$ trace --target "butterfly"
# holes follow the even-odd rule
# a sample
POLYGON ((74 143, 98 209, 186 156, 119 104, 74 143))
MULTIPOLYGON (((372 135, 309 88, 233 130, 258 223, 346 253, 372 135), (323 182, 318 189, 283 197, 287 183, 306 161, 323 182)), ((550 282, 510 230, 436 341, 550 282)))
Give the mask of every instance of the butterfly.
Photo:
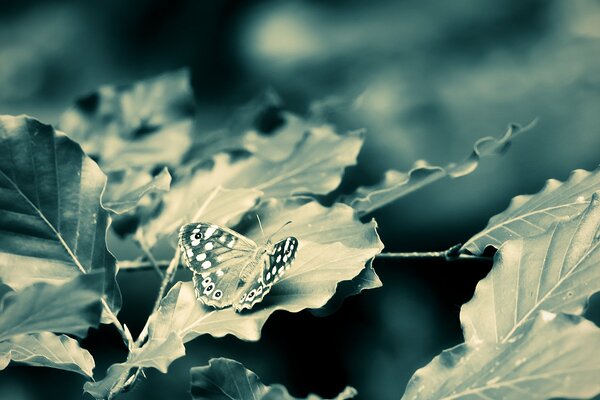
POLYGON ((179 244, 185 265, 192 271, 196 297, 202 303, 219 309, 231 306, 238 312, 251 308, 262 300, 275 284, 291 266, 295 258, 299 242, 295 237, 289 237, 272 244, 269 238, 260 246, 250 239, 228 228, 208 223, 191 223, 180 227, 179 244))

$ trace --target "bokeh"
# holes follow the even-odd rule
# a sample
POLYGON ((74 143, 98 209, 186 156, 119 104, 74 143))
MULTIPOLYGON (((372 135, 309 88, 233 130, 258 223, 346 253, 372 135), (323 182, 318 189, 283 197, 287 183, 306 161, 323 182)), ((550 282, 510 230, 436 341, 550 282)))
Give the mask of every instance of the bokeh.
MULTIPOLYGON (((387 251, 438 251, 464 241, 484 226, 490 216, 504 209, 512 196, 539 191, 547 178, 565 179, 574 168, 595 169, 600 159, 600 1, 507 0, 488 3, 474 0, 442 1, 245 1, 143 0, 90 2, 21 0, 0 2, 0 114, 29 114, 52 124, 77 96, 93 91, 99 85, 140 80, 175 68, 190 67, 198 108, 198 135, 222 126, 237 107, 270 88, 279 94, 286 108, 302 115, 312 113, 338 125, 340 130, 365 128, 368 136, 357 167, 349 170, 347 186, 376 182, 387 168, 407 170, 418 158, 442 165, 465 158, 478 137, 502 135, 509 123, 526 124, 537 118, 537 127, 519 137, 505 156, 484 160, 475 174, 456 180, 438 182, 375 213, 387 251)), ((284 383, 296 397, 312 392, 332 397, 346 385, 355 386, 364 399, 399 399, 411 374, 439 352, 462 341, 458 312, 492 264, 485 262, 402 261, 378 260, 375 265, 385 287, 347 299, 341 309, 330 317, 318 318, 307 312, 296 314, 277 313, 266 325, 261 342, 245 343, 233 338, 217 339, 202 337, 187 345, 187 357, 173 363, 167 376, 154 371, 123 399, 188 399, 189 369, 219 355, 236 359, 260 375, 266 383, 284 383)), ((81 399, 83 379, 67 372, 13 365, 0 374, 0 400, 81 399)), ((149 272, 119 276, 125 302, 121 316, 133 332, 139 332, 151 307, 158 279, 149 272)), ((126 357, 114 330, 104 326, 83 343, 97 358, 96 374, 101 378, 107 366, 126 357)), ((596 298, 588 315, 598 323, 600 305, 596 298)))

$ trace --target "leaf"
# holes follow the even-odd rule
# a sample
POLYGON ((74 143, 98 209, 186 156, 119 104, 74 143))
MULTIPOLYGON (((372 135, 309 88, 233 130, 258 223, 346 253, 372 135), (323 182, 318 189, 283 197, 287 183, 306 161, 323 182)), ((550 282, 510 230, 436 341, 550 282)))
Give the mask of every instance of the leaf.
POLYGON ((330 128, 322 127, 311 130, 298 145, 290 157, 284 161, 272 162, 253 156, 245 156, 238 158, 228 154, 217 154, 210 163, 192 172, 189 176, 174 184, 172 190, 164 196, 160 214, 145 225, 143 229, 146 242, 152 247, 160 235, 172 235, 184 223, 188 222, 191 215, 195 214, 197 209, 208 200, 218 186, 228 189, 246 189, 246 192, 237 192, 232 200, 229 192, 221 192, 209 203, 218 207, 221 211, 215 215, 219 220, 210 219, 214 214, 208 211, 203 215, 203 220, 223 224, 235 217, 238 217, 256 204, 257 197, 268 198, 284 198, 305 193, 318 194, 327 194, 339 185, 344 169, 356 162, 356 158, 362 144, 362 137, 358 132, 342 136, 335 134, 330 128), (222 205, 229 201, 229 213, 222 205))
POLYGON ((388 170, 385 174, 383 181, 373 186, 365 187, 359 187, 354 193, 342 197, 341 201, 352 206, 362 215, 368 214, 431 183, 446 177, 457 178, 470 174, 477 168, 481 158, 505 153, 509 147, 513 139, 523 132, 529 130, 535 125, 535 121, 524 128, 517 125, 510 125, 506 133, 500 138, 487 137, 479 139, 475 144, 471 155, 460 163, 453 163, 443 167, 431 165, 422 160, 417 161, 409 172, 401 172, 394 170, 388 170))
POLYGON ((37 283, 26 288, 19 292, 9 292, 2 299, 0 303, 0 341, 22 334, 37 333, 46 331, 66 333, 80 337, 84 337, 90 325, 97 328, 102 308, 101 301, 103 278, 101 273, 92 273, 74 277, 70 282, 60 285, 56 285, 45 283, 37 283))
POLYGON ((3 369, 10 360, 23 363, 34 366, 48 367, 66 370, 82 374, 88 377, 92 377, 95 364, 91 354, 86 350, 81 348, 77 341, 65 335, 58 335, 48 332, 41 332, 41 333, 18 335, 11 338, 0 343, 0 370, 3 369))
POLYGON ((89 393, 98 399, 112 398, 126 389, 134 381, 129 381, 131 378, 128 373, 132 368, 155 368, 164 373, 166 373, 171 362, 185 354, 185 350, 180 337, 174 333, 165 338, 150 337, 149 341, 141 348, 134 349, 129 354, 126 362, 112 365, 109 369, 107 375, 103 380, 95 382, 86 382, 84 386, 85 392, 89 393))
POLYGON ((539 310, 577 314, 582 313, 590 296, 600 290, 600 197, 595 193, 588 208, 580 215, 568 221, 564 221, 551 227, 543 234, 529 238, 522 238, 505 242, 498 252, 494 263, 494 267, 488 276, 479 282, 473 299, 461 309, 461 320, 467 342, 506 342, 512 339, 518 330, 530 323, 539 310))
POLYGON ((514 197, 506 210, 490 219, 485 229, 474 236, 465 243, 462 249, 474 254, 481 254, 487 246, 498 247, 507 240, 536 235, 544 231, 562 217, 573 217, 586 208, 594 192, 600 190, 600 168, 592 172, 581 170, 575 170, 564 183, 553 179, 549 180, 541 191, 533 195, 523 195, 514 197))
MULTIPOLYGON (((299 245, 296 260, 285 277, 276 284, 262 302, 253 308, 250 312, 236 313, 231 307, 219 310, 203 306, 196 300, 191 282, 177 283, 164 298, 157 312, 150 319, 149 332, 162 332, 158 335, 163 338, 169 332, 177 332, 186 342, 202 334, 210 334, 216 337, 232 334, 243 340, 259 340, 262 326, 272 313, 279 309, 297 313, 303 309, 323 307, 332 297, 339 283, 354 279, 383 247, 377 235, 374 221, 364 224, 358 221, 350 207, 338 204, 331 208, 324 207, 313 201, 300 205, 300 200, 284 202, 272 201, 260 211, 266 236, 281 227, 291 213, 295 215, 294 222, 279 233, 281 237, 292 234, 299 239, 299 245)), ((246 233, 258 240, 262 236, 253 228, 246 233)))
POLYGON ((106 182, 106 177, 98 167, 81 149, 78 145, 63 134, 29 117, 0 116, 0 154, 6 155, 0 158, 0 268, 0 280, 15 290, 19 290, 35 282, 63 283, 78 275, 97 270, 105 270, 105 294, 112 313, 116 314, 120 306, 121 298, 115 279, 115 260, 106 247, 105 235, 110 222, 108 212, 101 207, 100 198, 106 182))
POLYGON ((62 115, 58 126, 79 142, 87 153, 94 156, 105 171, 110 171, 138 167, 149 169, 158 165, 179 165, 190 145, 195 112, 194 97, 189 81, 189 71, 179 70, 136 83, 117 86, 101 86, 98 91, 77 100, 74 106, 62 115))
POLYGON ((236 110, 224 128, 195 137, 195 143, 186 156, 187 160, 202 161, 210 158, 218 153, 233 151, 246 150, 263 159, 273 161, 278 161, 288 158, 298 143, 313 124, 309 124, 303 119, 293 114, 283 111, 282 103, 278 95, 273 90, 268 90, 236 110))
POLYGON ((560 398, 591 398, 600 392, 600 362, 600 329, 590 322, 580 317, 561 314, 554 314, 542 311, 533 320, 513 341, 504 343, 486 342, 478 344, 469 342, 445 351, 425 367, 417 371, 408 384, 407 389, 402 399, 408 400, 429 399, 501 399, 508 400, 560 398))
POLYGON ((104 208, 117 214, 123 214, 128 212, 135 208, 146 196, 155 193, 166 192, 170 191, 171 177, 167 168, 165 166, 160 173, 154 176, 143 170, 136 170, 132 169, 116 171, 109 173, 108 178, 108 186, 102 197, 102 201, 104 208))
POLYGON ((545 233, 529 238, 521 238, 505 242, 496 253, 493 270, 477 286, 473 299, 462 307, 460 315, 466 343, 444 352, 427 366, 416 373, 409 383, 404 399, 460 399, 465 398, 540 399, 560 397, 587 398, 600 393, 600 362, 600 330, 592 323, 577 316, 556 313, 582 313, 589 297, 600 289, 600 195, 594 194, 588 208, 578 216, 551 226, 545 233))
MULTIPOLYGON (((284 386, 277 384, 266 387, 255 373, 247 369, 239 362, 224 358, 214 358, 208 361, 210 365, 191 368, 191 392, 193 400, 243 400, 248 399, 265 400, 269 399, 276 400, 301 400, 297 397, 292 397, 284 386)), ((353 398, 358 394, 354 388, 348 387, 333 400, 340 400, 353 398)), ((321 400, 319 396, 311 394, 305 400, 321 400)))

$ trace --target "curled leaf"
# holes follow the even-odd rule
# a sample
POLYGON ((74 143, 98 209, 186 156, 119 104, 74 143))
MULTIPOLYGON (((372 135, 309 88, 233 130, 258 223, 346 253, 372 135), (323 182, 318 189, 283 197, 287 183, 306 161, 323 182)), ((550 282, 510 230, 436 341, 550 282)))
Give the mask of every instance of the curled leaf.
POLYGON ((106 247, 105 235, 110 221, 108 212, 101 207, 100 200, 107 178, 94 162, 81 149, 78 145, 63 134, 36 120, 25 116, 16 117, 0 116, 0 154, 7 155, 0 158, 0 222, 3 228, 0 232, 0 279, 15 290, 19 290, 36 282, 62 283, 76 276, 99 270, 106 271, 104 276, 106 300, 114 317, 120 306, 121 298, 115 279, 115 260, 106 247))
MULTIPOLYGON (((247 399, 278 400, 302 400, 290 395, 284 386, 277 384, 269 386, 264 385, 258 376, 253 372, 247 369, 237 361, 224 358, 209 359, 209 365, 191 368, 191 392, 193 400, 215 400, 220 399, 243 400, 247 399)), ((358 393, 353 387, 346 387, 334 400, 342 400, 354 398, 358 393)), ((305 400, 323 400, 319 396, 311 394, 305 400)))
POLYGON ((539 234, 562 218, 576 216, 587 207, 594 192, 600 190, 600 168, 591 172, 580 170, 574 170, 564 183, 553 179, 549 180, 541 191, 533 195, 522 195, 513 198, 508 208, 503 212, 492 217, 485 228, 466 242, 462 249, 474 254, 480 254, 489 246, 498 247, 507 240, 533 236, 539 234))
POLYGON ((533 127, 534 123, 524 127, 511 125, 505 134, 500 138, 487 137, 477 140, 469 157, 459 163, 453 163, 443 167, 431 165, 422 160, 416 162, 412 169, 408 172, 401 172, 394 170, 388 170, 381 182, 373 186, 365 187, 360 187, 352 194, 342 197, 342 201, 350 205, 363 215, 367 214, 444 177, 457 178, 470 174, 476 169, 481 158, 490 156, 503 154, 508 148, 513 139, 521 133, 533 127))

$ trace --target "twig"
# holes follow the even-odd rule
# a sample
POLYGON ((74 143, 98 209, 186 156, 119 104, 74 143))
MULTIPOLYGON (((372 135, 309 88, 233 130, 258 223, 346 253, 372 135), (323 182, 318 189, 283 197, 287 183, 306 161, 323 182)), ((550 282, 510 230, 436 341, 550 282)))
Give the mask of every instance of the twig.
POLYGON ((479 256, 461 253, 460 251, 462 244, 458 244, 446 250, 434 252, 391 252, 378 254, 375 258, 382 259, 413 259, 436 258, 442 258, 448 261, 455 261, 468 259, 471 260, 491 260, 490 257, 479 256))
POLYGON ((152 253, 142 233, 142 230, 138 230, 134 236, 134 238, 139 247, 145 255, 149 261, 150 265, 155 271, 162 280, 164 276, 158 264, 156 259, 152 253))

